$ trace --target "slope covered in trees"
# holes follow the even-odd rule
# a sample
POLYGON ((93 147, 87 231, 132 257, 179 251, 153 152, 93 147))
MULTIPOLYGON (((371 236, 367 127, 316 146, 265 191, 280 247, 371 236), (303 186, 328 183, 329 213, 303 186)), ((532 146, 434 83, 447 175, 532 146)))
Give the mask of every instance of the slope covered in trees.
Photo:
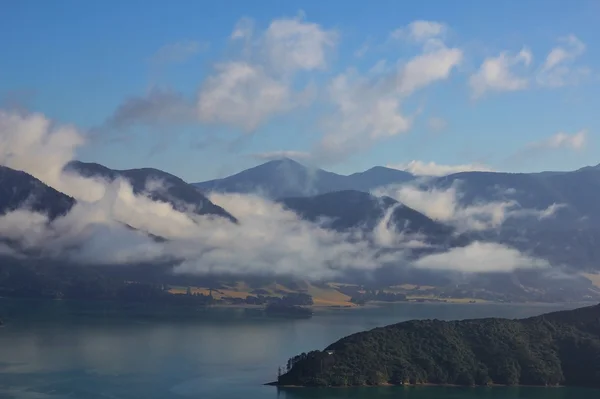
POLYGON ((350 386, 400 384, 451 384, 468 386, 497 384, 508 385, 564 385, 600 387, 600 305, 568 311, 557 312, 520 320, 498 319, 494 318, 456 321, 423 320, 405 322, 351 335, 331 345, 324 350, 305 353, 289 360, 287 373, 279 377, 278 385, 316 386, 350 386))

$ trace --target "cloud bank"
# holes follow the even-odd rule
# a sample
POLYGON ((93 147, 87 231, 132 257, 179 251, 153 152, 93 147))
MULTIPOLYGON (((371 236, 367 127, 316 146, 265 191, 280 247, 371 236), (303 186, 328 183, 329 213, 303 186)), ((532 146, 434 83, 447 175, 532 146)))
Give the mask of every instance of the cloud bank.
POLYGON ((449 187, 445 189, 425 187, 414 184, 394 185, 377 189, 374 194, 388 196, 420 212, 433 219, 452 225, 462 232, 473 231, 481 231, 499 228, 510 218, 534 217, 540 220, 552 217, 564 206, 560 204, 554 204, 545 209, 539 210, 522 208, 517 201, 508 199, 467 205, 461 203, 462 194, 460 190, 461 183, 457 180, 449 187))
MULTIPOLYGON (((177 263, 176 271, 188 273, 217 273, 290 275, 313 279, 332 278, 350 270, 374 270, 385 265, 408 265, 410 250, 425 246, 420 239, 396 230, 388 224, 392 209, 388 211, 373 231, 334 232, 319 224, 305 221, 281 205, 255 195, 211 195, 210 199, 233 214, 240 221, 237 225, 225 218, 199 215, 174 209, 171 204, 152 200, 148 193, 136 194, 128 181, 121 179, 110 181, 84 177, 64 170, 64 166, 72 160, 78 147, 84 144, 82 136, 74 127, 54 124, 43 115, 1 112, 0 119, 0 164, 29 173, 43 182, 75 198, 78 203, 65 215, 50 221, 46 215, 22 208, 0 216, 0 235, 17 242, 22 252, 92 264, 124 264, 136 262, 169 261, 177 263), (149 234, 167 239, 161 242, 151 238, 149 234)), ((474 208, 461 209, 457 204, 457 192, 417 192, 414 188, 400 187, 395 195, 408 205, 438 219, 455 223, 472 217, 480 223, 480 214, 491 215, 486 221, 494 226, 503 221, 511 211, 508 205, 490 204, 474 208)), ((515 250, 498 245, 491 247, 472 244, 463 250, 469 254, 491 249, 503 259, 526 260, 515 255, 515 250)), ((424 259, 412 266, 439 269, 444 255, 424 259)), ((456 267, 461 270, 482 271, 473 261, 476 257, 463 256, 464 263, 456 267)), ((506 263, 490 264, 486 271, 509 270, 506 263)), ((448 252, 450 269, 459 260, 456 250, 448 252)), ((146 185, 149 191, 162 189, 160 182, 153 181, 146 185)), ((522 262, 521 267, 533 267, 522 262)))

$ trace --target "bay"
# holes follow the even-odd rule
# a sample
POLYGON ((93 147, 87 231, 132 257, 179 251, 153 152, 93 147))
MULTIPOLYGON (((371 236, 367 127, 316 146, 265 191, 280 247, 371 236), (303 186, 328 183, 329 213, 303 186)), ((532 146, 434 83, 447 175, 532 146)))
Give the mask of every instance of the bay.
POLYGON ((191 312, 183 309, 95 302, 39 301, 0 299, 0 318, 6 323, 0 330, 0 398, 48 399, 59 398, 94 399, 98 398, 125 399, 217 398, 296 399, 309 398, 332 399, 344 398, 469 399, 481 398, 498 399, 583 399, 599 396, 599 391, 571 388, 499 388, 404 387, 329 389, 280 389, 262 384, 276 379, 277 367, 285 365, 288 358, 305 351, 320 349, 349 334, 411 319, 437 318, 447 320, 486 317, 522 318, 556 310, 575 308, 579 305, 447 304, 397 304, 379 307, 318 312, 313 318, 300 320, 265 318, 245 309, 229 308, 209 308, 191 312))

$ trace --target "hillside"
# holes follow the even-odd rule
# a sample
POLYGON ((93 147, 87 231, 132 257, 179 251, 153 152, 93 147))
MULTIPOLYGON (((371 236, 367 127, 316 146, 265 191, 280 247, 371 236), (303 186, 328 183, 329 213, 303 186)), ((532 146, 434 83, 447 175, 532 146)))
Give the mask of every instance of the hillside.
POLYGON ((4 166, 0 166, 0 214, 4 214, 11 211, 22 208, 46 214, 51 219, 67 213, 75 203, 74 199, 46 185, 34 177, 24 172, 12 169, 4 166))
POLYGON ((221 207, 214 204, 198 190, 178 177, 157 169, 149 168, 122 170, 114 170, 96 163, 86 163, 78 161, 72 161, 66 166, 66 170, 72 170, 86 177, 99 177, 110 181, 120 177, 129 181, 136 194, 144 192, 148 193, 153 200, 170 203, 177 210, 186 211, 190 210, 201 215, 215 215, 225 217, 236 222, 234 217, 221 207))
POLYGON ((498 319, 494 318, 458 321, 423 320, 405 322, 351 335, 329 346, 323 351, 315 351, 292 358, 288 363, 289 370, 279 378, 277 385, 316 386, 350 386, 400 384, 450 384, 471 386, 496 384, 509 385, 562 385, 600 387, 600 305, 568 311, 557 312, 520 320, 498 319))
POLYGON ((280 201, 289 209, 295 212, 304 219, 314 222, 320 221, 330 228, 340 231, 356 228, 360 228, 366 231, 373 231, 390 210, 391 212, 386 226, 407 234, 421 234, 430 242, 440 243, 454 241, 452 236, 454 231, 451 227, 435 221, 415 210, 400 203, 389 197, 377 197, 367 193, 355 190, 346 190, 309 197, 303 197, 285 198, 280 201))

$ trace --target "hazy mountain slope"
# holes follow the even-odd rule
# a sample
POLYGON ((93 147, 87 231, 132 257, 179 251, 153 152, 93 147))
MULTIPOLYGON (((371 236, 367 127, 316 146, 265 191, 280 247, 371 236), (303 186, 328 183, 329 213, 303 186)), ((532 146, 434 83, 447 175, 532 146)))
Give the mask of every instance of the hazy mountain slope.
POLYGON ((74 161, 67 165, 66 170, 73 170, 87 177, 99 177, 110 180, 120 177, 127 179, 132 186, 136 194, 144 192, 148 193, 153 200, 171 203, 175 209, 183 211, 192 211, 201 215, 216 215, 228 218, 235 222, 234 217, 221 207, 214 204, 197 189, 176 176, 157 169, 147 168, 124 170, 114 170, 99 164, 74 161))
POLYGON ((445 190, 456 184, 461 195, 460 201, 464 205, 470 205, 502 200, 515 200, 522 208, 543 210, 554 204, 563 204, 567 206, 558 212, 555 217, 546 222, 560 221, 561 227, 590 225, 588 224, 600 222, 600 170, 586 168, 571 172, 534 173, 528 174, 521 173, 517 174, 486 172, 469 172, 459 173, 431 180, 427 185, 445 190))
POLYGON ((4 214, 10 211, 22 208, 46 214, 52 219, 65 214, 69 211, 75 202, 74 199, 46 185, 34 177, 24 172, 15 170, 4 166, 0 166, 0 214, 4 214))
POLYGON ((466 237, 455 236, 453 228, 435 221, 413 209, 406 206, 389 197, 376 197, 368 193, 355 190, 346 190, 310 197, 297 197, 282 199, 281 203, 304 219, 315 222, 320 221, 325 226, 340 231, 356 228, 371 232, 382 222, 387 223, 386 227, 391 228, 398 233, 411 234, 419 234, 426 243, 437 244, 460 245, 466 244, 466 237), (388 212, 391 212, 388 222, 384 220, 388 212))
POLYGON ((393 169, 378 167, 372 168, 367 171, 346 176, 340 175, 320 169, 309 168, 295 161, 288 159, 281 159, 268 162, 228 177, 194 184, 197 187, 205 191, 210 191, 244 193, 259 193, 267 197, 276 199, 290 197, 308 196, 344 190, 352 190, 369 191, 380 186, 408 181, 414 178, 411 174, 393 169))
POLYGON ((393 184, 399 184, 408 182, 413 180, 416 178, 411 173, 395 169, 377 166, 365 171, 352 174, 347 177, 348 184, 350 189, 368 192, 376 188, 393 184))

